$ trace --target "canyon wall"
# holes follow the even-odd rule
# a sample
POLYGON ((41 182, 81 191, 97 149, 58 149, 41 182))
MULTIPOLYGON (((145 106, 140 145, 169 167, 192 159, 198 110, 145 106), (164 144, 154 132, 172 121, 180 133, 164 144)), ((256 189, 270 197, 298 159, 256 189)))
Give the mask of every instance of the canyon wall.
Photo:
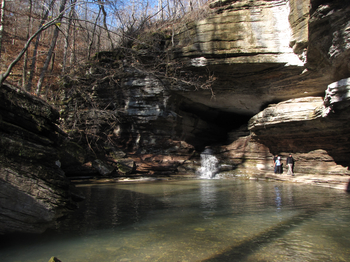
POLYGON ((64 134, 57 126, 59 114, 48 104, 39 99, 8 85, 3 85, 0 90, 0 97, 1 101, 0 108, 0 199, 0 234, 19 232, 30 233, 41 233, 54 225, 56 220, 76 208, 76 194, 59 165, 58 143, 64 139, 64 134))
POLYGON ((0 233, 17 232, 40 233, 53 224, 55 220, 74 208, 79 196, 70 185, 67 176, 130 177, 134 176, 199 177, 200 153, 209 148, 218 161, 216 177, 270 177, 273 172, 272 156, 279 153, 284 159, 291 152, 296 160, 295 174, 299 177, 313 175, 318 177, 341 176, 347 179, 350 155, 349 130, 350 25, 347 19, 350 14, 350 4, 339 1, 313 0, 309 1, 295 0, 217 0, 211 2, 209 14, 205 18, 174 28, 175 33, 163 32, 152 33, 134 44, 127 55, 125 49, 100 52, 93 61, 76 69, 75 75, 63 77, 62 86, 54 102, 60 113, 44 102, 8 86, 1 88, 0 122, 1 142, 0 170, 1 174, 0 233))
POLYGON ((225 175, 263 176, 272 172, 272 156, 279 153, 284 158, 292 152, 297 162, 295 171, 300 175, 312 174, 321 175, 349 175, 347 168, 349 164, 346 106, 338 106, 328 103, 347 92, 345 87, 325 93, 329 84, 333 86, 350 76, 348 63, 349 55, 349 25, 346 19, 350 11, 350 4, 345 4, 341 1, 325 1, 277 0, 271 1, 219 0, 210 2, 211 13, 204 19, 188 23, 177 29, 170 46, 166 44, 156 53, 135 45, 134 50, 138 59, 132 62, 120 56, 119 51, 101 53, 94 64, 85 67, 79 78, 67 80, 67 89, 61 94, 62 122, 69 125, 62 128, 72 131, 72 138, 86 138, 89 146, 94 145, 96 154, 88 157, 89 161, 84 165, 92 167, 96 158, 104 158, 104 162, 116 176, 125 175, 117 165, 123 159, 132 163, 132 169, 129 173, 137 175, 194 175, 200 166, 200 153, 207 147, 211 147, 219 160, 220 169, 225 175), (149 61, 160 53, 169 55, 167 69, 177 67, 180 73, 170 77, 151 67, 149 61), (123 152, 122 158, 112 157, 116 151, 123 152), (193 75, 191 79, 183 77, 188 74, 193 75))

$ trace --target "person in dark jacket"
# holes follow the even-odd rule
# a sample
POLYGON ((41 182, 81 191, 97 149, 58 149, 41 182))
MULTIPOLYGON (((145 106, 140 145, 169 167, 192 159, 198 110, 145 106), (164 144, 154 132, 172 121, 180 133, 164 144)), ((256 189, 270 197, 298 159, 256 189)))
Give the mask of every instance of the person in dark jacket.
POLYGON ((288 158, 287 156, 286 165, 288 166, 288 170, 287 175, 291 175, 294 176, 293 170, 294 168, 294 164, 295 162, 292 156, 292 154, 289 154, 288 158))

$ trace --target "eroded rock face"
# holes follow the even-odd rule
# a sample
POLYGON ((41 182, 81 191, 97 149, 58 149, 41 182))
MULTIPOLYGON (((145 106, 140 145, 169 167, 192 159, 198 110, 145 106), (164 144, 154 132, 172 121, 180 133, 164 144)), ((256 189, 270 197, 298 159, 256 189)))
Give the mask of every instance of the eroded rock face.
MULTIPOLYGON (((112 74, 108 69, 108 65, 98 62, 91 68, 101 68, 95 73, 96 69, 86 68, 86 74, 76 81, 69 83, 71 87, 61 94, 61 114, 62 126, 70 135, 82 144, 86 152, 93 150, 96 155, 90 154, 84 161, 93 163, 97 155, 103 157, 116 168, 111 175, 122 176, 131 172, 135 174, 149 174, 158 173, 171 174, 177 171, 179 166, 193 156, 195 149, 199 150, 208 144, 226 140, 226 133, 235 122, 221 124, 225 114, 216 109, 194 102, 183 96, 180 87, 178 92, 170 90, 171 80, 164 77, 155 77, 153 73, 130 66, 125 66, 118 75, 112 74), (92 84, 83 82, 86 77, 93 80, 92 84)), ((81 168, 77 174, 90 173, 88 169, 81 168)))
MULTIPOLYGON (((349 54, 347 13, 349 4, 340 5, 341 1, 262 0, 258 1, 238 0, 223 0, 211 2, 212 13, 205 19, 189 23, 175 34, 173 50, 166 50, 170 56, 170 61, 178 67, 179 75, 172 77, 148 71, 147 66, 136 64, 145 60, 146 54, 132 64, 124 64, 117 60, 88 68, 79 81, 71 84, 71 89, 63 94, 62 119, 71 125, 66 130, 85 130, 81 137, 88 137, 90 145, 94 144, 94 137, 103 137, 127 154, 121 158, 132 159, 135 163, 135 172, 151 174, 178 172, 184 174, 194 172, 199 165, 199 153, 209 144, 226 171, 231 167, 231 174, 261 175, 272 170, 272 155, 278 153, 284 157, 290 152, 295 155, 299 174, 347 174, 348 159, 347 88, 337 84, 337 90, 330 86, 325 99, 324 94, 329 84, 348 76, 348 58, 349 54), (188 73, 197 74, 198 84, 190 84, 178 77, 188 73), (250 128, 248 132, 238 128, 244 124, 250 128)), ((106 145, 97 145, 100 149, 106 145)))
POLYGON ((0 90, 0 166, 0 234, 17 232, 32 233, 41 233, 54 224, 56 219, 62 216, 75 207, 75 203, 72 199, 72 193, 69 182, 66 178, 64 172, 59 167, 59 159, 56 148, 62 131, 57 128, 58 112, 45 102, 4 84, 0 90))
POLYGON ((253 115, 257 113, 267 104, 273 102, 278 102, 293 98, 311 96, 322 96, 326 87, 331 82, 329 74, 321 74, 317 71, 308 71, 305 65, 307 61, 309 9, 310 5, 309 1, 215 1, 210 5, 215 8, 213 14, 204 20, 198 21, 186 26, 178 35, 179 41, 175 51, 175 58, 187 63, 188 69, 201 71, 204 75, 206 70, 216 77, 216 81, 212 84, 211 90, 189 90, 183 95, 194 101, 218 109, 241 114, 253 115), (216 95, 213 99, 212 92, 216 95))
POLYGON ((350 156, 347 149, 349 148, 349 127, 347 124, 349 118, 348 93, 349 87, 347 78, 328 86, 325 101, 316 97, 289 100, 267 108, 252 118, 249 123, 249 128, 254 138, 268 147, 273 154, 282 154, 287 155, 289 151, 298 158, 299 172, 304 173, 333 174, 349 174, 347 168, 350 164, 348 160, 350 156))
POLYGON ((193 23, 191 27, 179 35, 180 39, 178 58, 188 61, 188 68, 206 66, 218 78, 211 91, 216 94, 215 99, 209 100, 209 91, 201 91, 199 95, 189 91, 184 95, 195 101, 224 110, 256 115, 249 121, 249 129, 253 135, 239 138, 231 144, 216 150, 216 154, 229 164, 236 162, 235 169, 251 175, 271 171, 268 155, 279 153, 286 157, 290 151, 297 154, 299 168, 298 172, 305 174, 348 174, 348 132, 346 116, 347 112, 347 96, 346 79, 328 87, 327 94, 324 99, 324 93, 330 83, 349 75, 348 58, 349 52, 348 37, 349 25, 347 20, 349 5, 338 1, 293 1, 214 1, 210 6, 218 8, 213 15, 205 20, 193 23), (258 113, 266 103, 271 105, 258 113), (343 101, 334 106, 332 102, 343 101), (253 147, 261 147, 255 152, 253 147), (332 108, 339 108, 338 112, 332 108))
POLYGON ((318 71, 329 76, 331 83, 350 76, 349 62, 350 36, 350 26, 348 18, 350 13, 350 3, 347 1, 325 1, 311 0, 311 5, 309 27, 309 41, 307 55, 307 67, 311 70, 318 71))
MULTIPOLYGON (((201 151, 209 144, 218 160, 218 176, 265 176, 273 170, 272 156, 279 153, 284 159, 291 152, 296 160, 296 174, 350 175, 348 169, 350 156, 349 97, 349 72, 349 21, 350 3, 342 1, 262 0, 220 0, 211 2, 212 14, 205 19, 188 24, 177 33, 174 39, 174 49, 159 51, 170 54, 169 59, 181 65, 180 74, 195 73, 199 82, 198 86, 149 70, 144 65, 128 63, 117 51, 98 54, 99 62, 84 68, 85 72, 66 81, 66 87, 60 95, 61 125, 73 140, 62 140, 56 125, 59 113, 40 100, 6 86, 0 90, 0 133, 0 222, 0 233, 15 232, 41 233, 56 219, 74 207, 73 196, 63 170, 72 175, 97 173, 100 168, 103 175, 131 176, 136 174, 194 176, 199 168, 201 151), (100 157, 107 171, 101 169, 100 157)), ((140 55, 140 61, 147 60, 140 55)))

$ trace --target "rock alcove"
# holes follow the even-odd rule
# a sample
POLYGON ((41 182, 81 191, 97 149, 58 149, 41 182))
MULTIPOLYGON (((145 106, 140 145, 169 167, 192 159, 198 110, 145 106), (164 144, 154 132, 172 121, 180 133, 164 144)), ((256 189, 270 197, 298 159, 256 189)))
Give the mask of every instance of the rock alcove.
MULTIPOLYGON (((232 167, 231 175, 263 176, 271 171, 271 154, 280 154, 284 157, 291 152, 298 160, 298 173, 303 174, 348 174, 347 148, 348 134, 345 113, 334 114, 333 106, 323 102, 328 85, 350 76, 347 64, 347 22, 342 18, 350 11, 347 5, 339 6, 338 2, 326 3, 298 1, 215 1, 211 3, 212 12, 207 18, 187 24, 174 35, 173 46, 164 44, 162 50, 172 62, 158 72, 152 70, 152 55, 148 49, 134 48, 137 61, 121 64, 116 51, 111 53, 100 53, 94 65, 88 67, 80 77, 66 83, 68 87, 61 95, 62 103, 61 107, 63 128, 70 131, 75 142, 80 137, 88 137, 86 144, 96 145, 95 154, 86 158, 91 162, 96 158, 105 158, 110 165, 120 160, 111 157, 116 148, 124 152, 123 157, 135 161, 129 173, 143 175, 181 175, 194 173, 198 167, 199 154, 207 146, 211 146, 223 165, 232 167), (171 76, 160 73, 181 66, 180 73, 171 76), (323 24, 327 24, 328 32, 324 30, 323 24), (116 64, 121 71, 115 73, 116 64)), ((343 98, 336 101, 346 104, 347 97, 333 90, 326 95, 343 98)), ((66 166, 67 174, 76 173, 76 169, 66 166)))
POLYGON ((211 1, 212 12, 204 19, 189 23, 176 30, 172 43, 166 44, 166 38, 157 53, 135 45, 132 49, 134 60, 129 60, 119 49, 99 53, 94 60, 76 70, 76 74, 63 78, 63 87, 54 102, 59 112, 41 100, 8 86, 1 89, 1 149, 0 167, 2 192, 0 233, 17 232, 42 232, 73 207, 79 195, 73 192, 67 177, 86 176, 111 177, 115 178, 147 176, 184 177, 195 176, 200 164, 200 153, 208 145, 219 160, 219 177, 274 177, 272 169, 272 154, 280 154, 283 158, 291 152, 296 160, 296 181, 346 185, 349 178, 350 141, 349 106, 350 73, 349 68, 349 28, 350 4, 342 1, 263 0, 249 1, 211 1), (151 61, 159 53, 166 56, 168 62, 155 69, 151 61), (33 217, 32 206, 38 211, 33 217), (169 69, 174 75, 165 74, 169 69))

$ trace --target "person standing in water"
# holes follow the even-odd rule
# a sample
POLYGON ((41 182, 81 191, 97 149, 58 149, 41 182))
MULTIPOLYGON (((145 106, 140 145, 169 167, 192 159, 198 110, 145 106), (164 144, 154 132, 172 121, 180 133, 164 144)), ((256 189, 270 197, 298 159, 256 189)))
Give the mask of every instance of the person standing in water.
POLYGON ((287 175, 291 175, 294 176, 293 170, 294 168, 294 162, 295 162, 292 156, 292 154, 289 154, 288 158, 287 156, 286 164, 288 167, 288 171, 287 175))

